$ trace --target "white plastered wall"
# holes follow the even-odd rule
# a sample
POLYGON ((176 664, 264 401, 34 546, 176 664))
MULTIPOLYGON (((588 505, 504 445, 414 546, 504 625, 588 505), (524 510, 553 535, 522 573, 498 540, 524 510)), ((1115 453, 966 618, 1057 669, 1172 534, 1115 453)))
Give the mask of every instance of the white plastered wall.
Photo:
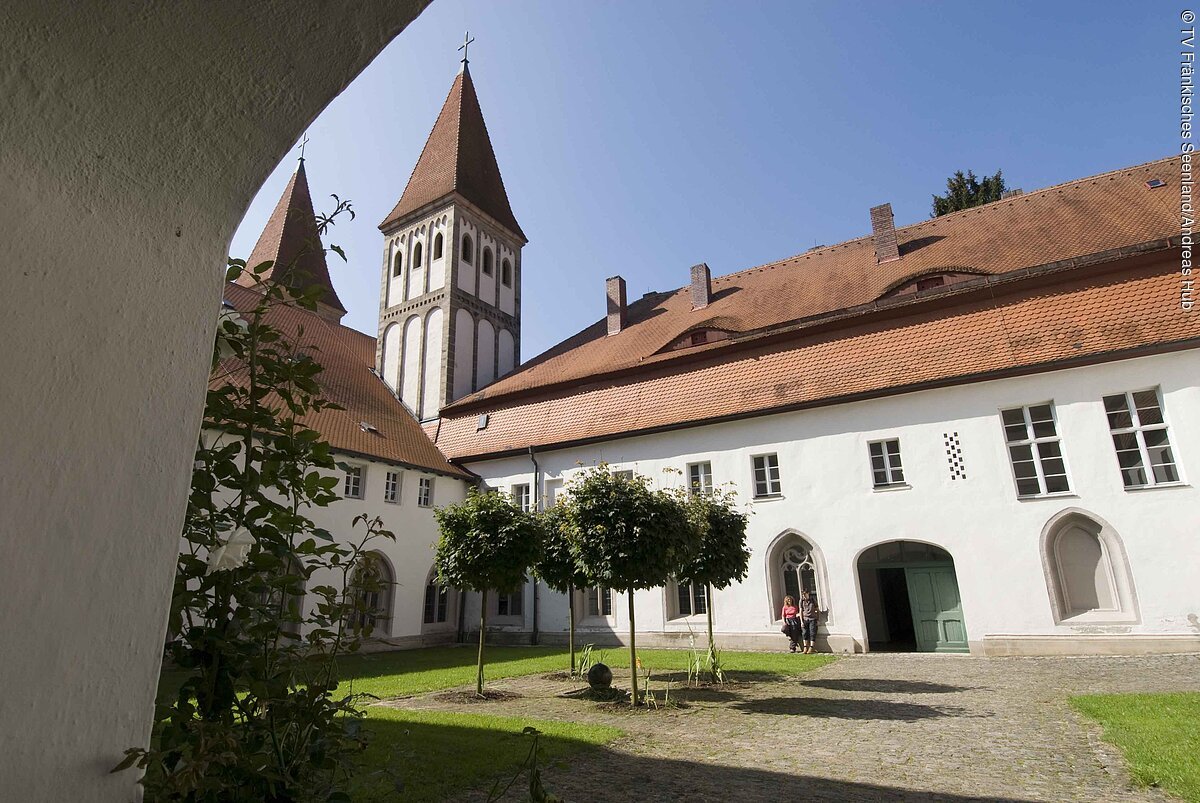
POLYGON ((0 352, 0 439, 6 456, 0 469, 0 527, 7 557, 0 569, 0 685, 21 691, 0 699, 0 771, 5 799, 127 802, 135 797, 136 773, 108 774, 127 747, 147 744, 168 602, 229 242, 253 194, 313 118, 426 4, 420 0, 367 5, 339 0, 312 7, 274 0, 247 5, 151 0, 135 11, 110 5, 11 0, 0 17, 0 79, 7 103, 1 119, 0 220, 8 256, 0 337, 13 347, 0 352))
MULTIPOLYGON (((1200 351, 1187 351, 1056 372, 974 384, 537 453, 547 483, 604 460, 617 469, 632 468, 666 486, 683 482, 663 469, 683 470, 687 462, 711 461, 715 484, 733 483, 744 503, 751 492, 751 455, 774 452, 779 455, 784 497, 748 504, 751 567, 746 581, 714 594, 717 631, 782 645, 769 597, 765 552, 781 533, 798 531, 821 551, 830 616, 825 628, 834 646, 860 650, 866 639, 855 563, 864 548, 898 539, 929 542, 947 549, 954 558, 968 636, 973 650, 1019 651, 1089 651, 1103 638, 1117 649, 1200 649, 1200 548, 1194 534, 1200 491, 1188 484, 1128 492, 1121 483, 1101 399, 1111 393, 1162 386, 1171 440, 1186 484, 1200 469, 1200 351), (1103 625, 1055 624, 1040 551, 1042 529, 1051 518, 1067 508, 1087 511, 1113 526, 1127 554, 1140 611, 1137 622, 1103 625), (1018 500, 999 422, 999 409, 1054 400, 1072 491, 1068 496, 1018 500), (908 490, 873 491, 867 442, 899 437, 908 490), (958 432, 968 473, 965 479, 951 480, 943 437, 946 432, 958 432)), ((684 635, 703 620, 670 620, 667 595, 660 589, 638 593, 638 632, 684 635)), ((533 481, 533 466, 528 456, 469 463, 491 488, 533 481)), ((543 589, 541 628, 547 633, 565 628, 566 600, 543 589)), ((617 604, 611 628, 628 627, 623 604, 617 604)), ((499 423, 503 410, 490 414, 499 423)))

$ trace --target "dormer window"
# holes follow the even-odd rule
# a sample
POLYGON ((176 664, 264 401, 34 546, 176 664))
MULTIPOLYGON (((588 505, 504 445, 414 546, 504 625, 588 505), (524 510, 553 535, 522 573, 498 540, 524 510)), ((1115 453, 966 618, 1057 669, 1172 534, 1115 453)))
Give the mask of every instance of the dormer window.
POLYGON ((945 286, 945 277, 940 275, 935 275, 916 280, 916 291, 918 292, 937 287, 945 286))
POLYGON ((468 264, 472 263, 473 259, 473 242, 470 235, 464 235, 462 242, 462 251, 461 255, 462 261, 468 264))
POLYGON ((483 251, 482 264, 482 271, 484 275, 491 276, 493 275, 493 261, 491 249, 485 247, 483 251))
POLYGON ((730 336, 729 332, 721 329, 711 328, 700 328, 684 333, 667 346, 663 351, 671 351, 685 349, 704 345, 726 339, 730 336))
POLYGON ((960 269, 939 271, 905 279, 894 285, 879 297, 883 298, 911 295, 980 278, 980 274, 967 270, 960 269))

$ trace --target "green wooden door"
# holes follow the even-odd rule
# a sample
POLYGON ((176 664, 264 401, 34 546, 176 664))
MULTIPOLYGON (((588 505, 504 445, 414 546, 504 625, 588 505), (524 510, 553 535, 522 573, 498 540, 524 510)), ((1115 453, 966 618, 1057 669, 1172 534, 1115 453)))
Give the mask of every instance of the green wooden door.
POLYGON ((918 649, 923 652, 969 652, 955 573, 952 564, 918 567, 905 567, 905 571, 918 649))

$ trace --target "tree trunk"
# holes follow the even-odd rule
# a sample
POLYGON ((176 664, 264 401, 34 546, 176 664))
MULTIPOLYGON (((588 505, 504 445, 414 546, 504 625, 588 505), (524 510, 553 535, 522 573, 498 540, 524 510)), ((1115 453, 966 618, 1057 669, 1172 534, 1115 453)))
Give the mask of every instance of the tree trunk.
POLYGON ((574 586, 568 586, 569 622, 569 634, 570 674, 573 678, 576 673, 576 666, 575 643, 574 639, 575 631, 574 586))
POLYGON ((481 597, 480 626, 477 665, 477 695, 483 697, 484 677, 484 651, 486 628, 486 617, 487 591, 483 590, 481 597))
POLYGON ((631 704, 636 705, 640 704, 640 698, 638 688, 638 674, 635 635, 634 593, 632 587, 628 591, 629 626, 629 641, 631 676, 631 704))
POLYGON ((706 583, 707 636, 708 634, 708 658, 711 680, 715 682, 718 681, 716 667, 717 662, 713 629, 713 602, 712 587, 706 583))

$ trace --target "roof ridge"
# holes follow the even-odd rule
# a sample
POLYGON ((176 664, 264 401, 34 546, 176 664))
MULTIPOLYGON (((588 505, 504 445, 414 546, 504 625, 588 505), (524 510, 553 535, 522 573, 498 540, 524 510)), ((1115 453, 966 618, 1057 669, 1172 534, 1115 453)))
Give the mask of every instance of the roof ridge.
MULTIPOLYGON (((714 282, 760 270, 778 267, 786 263, 800 258, 822 254, 837 248, 847 247, 853 244, 869 240, 873 235, 868 234, 801 252, 790 256, 730 273, 712 277, 714 282)), ((1118 175, 1178 158, 1178 154, 1067 181, 1030 191, 1014 197, 1025 199, 1037 195, 1041 195, 1050 191, 1110 176, 1118 175)), ((897 234, 935 223, 941 220, 949 221, 1003 203, 1013 201, 1013 197, 1009 197, 909 224, 896 228, 897 234)), ((689 285, 684 285, 672 292, 688 289, 689 285)))

